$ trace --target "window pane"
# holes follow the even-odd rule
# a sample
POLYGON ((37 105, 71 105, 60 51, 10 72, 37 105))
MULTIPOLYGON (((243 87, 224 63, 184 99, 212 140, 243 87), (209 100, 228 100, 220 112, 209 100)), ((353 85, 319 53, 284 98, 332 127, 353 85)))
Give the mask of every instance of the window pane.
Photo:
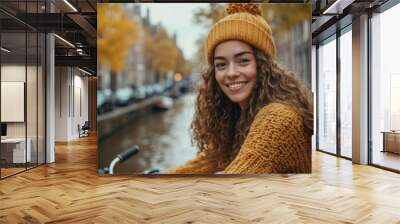
POLYGON ((400 4, 380 14, 374 15, 371 21, 372 25, 372 78, 371 82, 372 94, 372 109, 371 113, 372 125, 372 163, 387 167, 394 169, 400 170, 400 113, 399 109, 400 81, 400 64, 398 60, 398 52, 400 52, 400 45, 397 43, 400 38, 400 34, 397 29, 392 28, 397 27, 400 20, 400 4))
POLYGON ((351 30, 340 37, 340 70, 341 68, 340 77, 340 110, 341 132, 341 155, 351 158, 352 156, 352 35, 351 30))
POLYGON ((336 41, 335 39, 323 45, 318 48, 318 63, 319 67, 318 72, 318 119, 318 148, 327 152, 336 153, 336 41))

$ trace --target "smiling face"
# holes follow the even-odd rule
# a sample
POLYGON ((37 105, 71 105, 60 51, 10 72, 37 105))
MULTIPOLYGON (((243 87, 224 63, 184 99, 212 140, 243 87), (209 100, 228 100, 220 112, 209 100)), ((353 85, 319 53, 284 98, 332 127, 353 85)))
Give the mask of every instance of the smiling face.
POLYGON ((256 79, 257 71, 256 60, 251 46, 241 41, 233 40, 221 42, 215 49, 214 54, 214 64, 216 80, 224 93, 231 101, 239 104, 242 109, 246 106, 256 83, 256 79))

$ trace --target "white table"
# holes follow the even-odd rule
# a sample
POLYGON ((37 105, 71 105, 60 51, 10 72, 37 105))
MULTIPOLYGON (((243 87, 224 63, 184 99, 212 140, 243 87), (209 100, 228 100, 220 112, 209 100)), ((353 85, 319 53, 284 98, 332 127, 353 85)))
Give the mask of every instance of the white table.
POLYGON ((30 138, 27 138, 27 143, 26 152, 25 149, 25 138, 8 138, 4 139, 1 139, 2 149, 3 151, 3 147, 14 147, 12 148, 13 154, 12 152, 13 158, 12 162, 15 163, 20 163, 31 162, 31 145, 32 143, 30 138), (27 161, 24 160, 27 159, 27 161))

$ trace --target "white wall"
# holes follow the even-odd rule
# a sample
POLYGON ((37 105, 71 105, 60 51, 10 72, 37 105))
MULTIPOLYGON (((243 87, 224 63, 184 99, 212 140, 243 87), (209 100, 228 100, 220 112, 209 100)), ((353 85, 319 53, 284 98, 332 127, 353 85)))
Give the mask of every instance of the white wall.
POLYGON ((70 88, 73 89, 73 96, 70 96, 74 99, 74 103, 71 102, 71 106, 73 105, 71 116, 72 117, 71 122, 71 126, 72 128, 70 134, 73 138, 78 138, 79 133, 78 132, 78 123, 81 127, 85 121, 88 121, 88 78, 80 75, 84 74, 75 69, 74 72, 74 79, 72 84, 74 88, 70 88))
POLYGON ((56 67, 55 70, 55 114, 54 112, 55 118, 55 141, 68 141, 68 124, 69 110, 68 112, 69 104, 68 87, 70 82, 68 74, 68 67, 56 67))
MULTIPOLYGON (((1 81, 16 81, 25 82, 26 69, 25 65, 2 65, 1 68, 1 81)), ((7 122, 7 136, 10 137, 25 137, 25 122, 7 122)), ((28 72, 33 69, 31 66, 28 66, 28 72)), ((33 95, 33 93, 27 93, 28 96, 33 95)), ((7 108, 1 108, 1 110, 7 110, 7 108)), ((35 95, 36 97, 36 92, 35 95)))
MULTIPOLYGON (((44 127, 45 124, 43 111, 44 107, 44 88, 42 68, 41 66, 33 66, 29 65, 27 66, 19 64, 3 64, 1 67, 1 81, 18 82, 24 82, 26 87, 26 102, 24 99, 23 105, 20 112, 25 113, 26 111, 26 119, 22 122, 7 122, 7 137, 12 138, 24 138, 26 135, 31 145, 29 146, 31 149, 32 161, 35 162, 37 157, 40 163, 44 163, 44 153, 45 148, 44 135, 45 134, 44 127), (38 157, 36 153, 39 153, 38 157)), ((13 113, 12 111, 6 111, 8 110, 14 110, 9 107, 2 107, 1 110, 13 113)), ((2 95, 2 98, 7 96, 2 95)))
MULTIPOLYGON (((1 114, 1 122, 24 122, 25 120, 24 116, 25 88, 25 82, 7 82, 1 81, 1 109, 2 107, 1 114)), ((33 106, 36 108, 36 105, 33 106)))
POLYGON ((56 124, 55 141, 70 141, 79 137, 78 128, 78 124, 83 125, 88 119, 88 78, 77 69, 70 67, 56 67, 56 75, 55 108, 55 116, 56 124))

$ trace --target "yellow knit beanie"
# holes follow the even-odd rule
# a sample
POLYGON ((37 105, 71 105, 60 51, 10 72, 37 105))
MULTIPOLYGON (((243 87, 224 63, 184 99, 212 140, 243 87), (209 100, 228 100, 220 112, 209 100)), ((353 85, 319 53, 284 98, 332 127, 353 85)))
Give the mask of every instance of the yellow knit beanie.
POLYGON ((212 64, 213 60, 213 53, 216 46, 220 43, 227 40, 239 40, 247 43, 263 51, 267 55, 269 55, 273 60, 275 57, 275 45, 273 39, 271 30, 267 22, 262 16, 262 12, 260 7, 258 4, 250 3, 230 3, 226 9, 227 15, 216 23, 211 29, 208 35, 205 45, 205 56, 209 64, 212 64))

